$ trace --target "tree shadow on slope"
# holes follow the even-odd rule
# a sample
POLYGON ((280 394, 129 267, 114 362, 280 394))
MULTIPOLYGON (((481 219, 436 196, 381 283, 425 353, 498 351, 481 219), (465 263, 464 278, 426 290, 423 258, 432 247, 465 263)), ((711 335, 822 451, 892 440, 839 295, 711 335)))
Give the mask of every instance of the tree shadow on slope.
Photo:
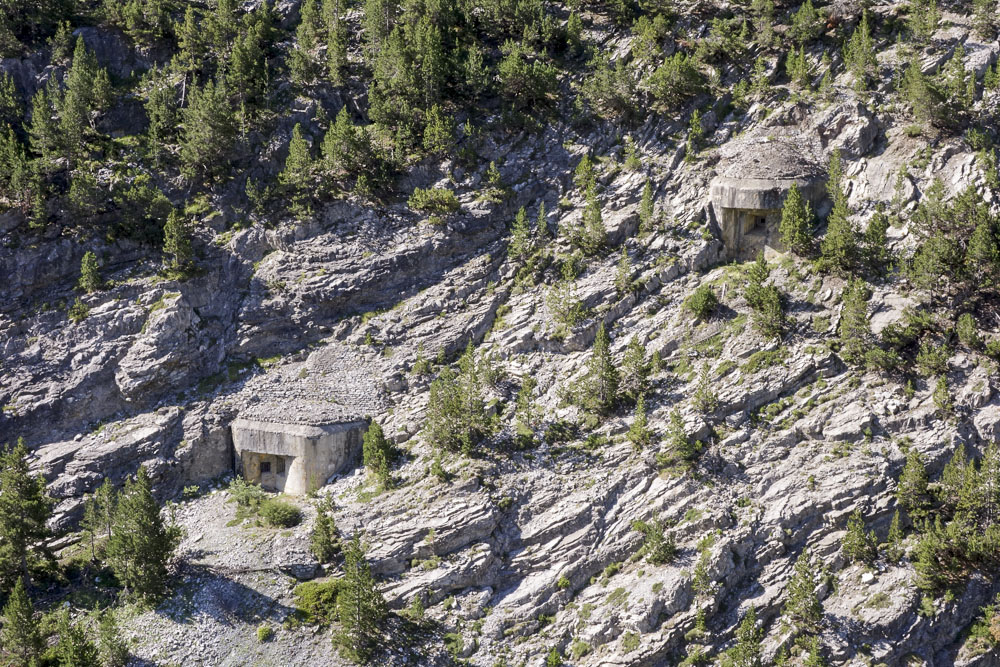
MULTIPOLYGON (((295 611, 272 597, 236 579, 236 575, 268 574, 282 576, 275 568, 223 568, 187 560, 181 566, 180 575, 184 579, 175 588, 173 596, 158 606, 155 613, 178 623, 192 623, 197 616, 207 616, 220 625, 233 628, 237 623, 254 624, 267 620, 279 623, 295 611)), ((197 558, 199 553, 188 554, 189 559, 197 558)))

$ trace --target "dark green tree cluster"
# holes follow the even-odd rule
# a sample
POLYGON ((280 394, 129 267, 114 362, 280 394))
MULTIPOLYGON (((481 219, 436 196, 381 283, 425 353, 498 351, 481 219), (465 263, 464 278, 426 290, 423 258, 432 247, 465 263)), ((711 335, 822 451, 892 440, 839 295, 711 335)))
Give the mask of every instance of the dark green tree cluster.
POLYGON ((770 267, 761 252, 758 257, 750 266, 747 272, 747 283, 744 289, 744 297, 751 309, 751 317, 753 326, 763 335, 770 338, 779 337, 783 334, 785 327, 785 318, 781 294, 776 285, 767 283, 770 275, 770 267))
POLYGON ((385 620, 388 614, 387 606, 371 572, 359 536, 355 535, 344 547, 344 575, 337 598, 337 611, 340 627, 334 636, 334 641, 346 657, 358 662, 367 662, 377 649, 385 620))
POLYGON ((372 421, 364 435, 362 451, 363 457, 363 463, 366 469, 374 476, 381 488, 386 489, 391 489, 393 484, 391 468, 395 456, 395 451, 386 438, 380 424, 376 421, 372 421))
POLYGON ((484 395, 486 387, 484 373, 486 362, 476 354, 471 340, 458 362, 457 372, 450 367, 445 367, 431 384, 424 433, 426 440, 437 449, 452 452, 472 453, 494 430, 492 421, 487 415, 484 395))

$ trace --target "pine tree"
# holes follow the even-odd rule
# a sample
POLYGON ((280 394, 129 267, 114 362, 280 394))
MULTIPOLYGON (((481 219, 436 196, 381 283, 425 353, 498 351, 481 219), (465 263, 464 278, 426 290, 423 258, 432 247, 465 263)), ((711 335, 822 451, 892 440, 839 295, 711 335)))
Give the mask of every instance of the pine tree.
POLYGON ((809 203, 802 196, 798 188, 797 184, 793 183, 784 201, 779 229, 782 244, 797 254, 804 254, 809 250, 811 243, 811 237, 810 230, 812 222, 812 215, 809 203))
POLYGON ((318 0, 303 0, 300 11, 300 22, 296 30, 295 47, 289 60, 289 67, 293 82, 301 85, 310 85, 314 83, 320 72, 315 53, 318 46, 319 34, 323 27, 318 0))
POLYGON ((879 274, 883 274, 890 259, 890 255, 887 243, 887 232, 889 225, 889 219, 880 203, 875 213, 869 221, 864 233, 862 243, 862 255, 869 269, 879 274))
POLYGON ((576 166, 574 173, 574 183, 579 190, 586 193, 596 184, 593 164, 588 153, 583 156, 576 166))
POLYGON ((166 146, 175 136, 177 121, 177 104, 175 91, 168 78, 165 70, 154 67, 149 76, 150 83, 145 104, 145 110, 149 121, 146 138, 147 148, 153 157, 155 165, 159 165, 166 146))
POLYGON ((312 175, 313 163, 310 153, 309 145, 302 135, 301 124, 297 123, 294 127, 284 168, 278 178, 280 184, 290 193, 292 201, 292 210, 298 212, 304 211, 313 190, 312 175))
POLYGON ((486 417, 482 383, 471 340, 459 362, 459 371, 457 375, 451 368, 445 368, 431 384, 425 427, 425 436, 429 444, 442 450, 454 452, 459 451, 468 454, 489 434, 490 428, 486 417))
POLYGON ((130 658, 130 653, 126 642, 123 638, 112 610, 106 610, 100 616, 98 623, 98 648, 101 667, 126 667, 130 658))
POLYGON ((183 109, 181 151, 182 173, 189 178, 206 177, 210 179, 227 171, 229 154, 236 136, 236 124, 224 81, 210 81, 201 88, 192 86, 189 92, 188 106, 183 109))
POLYGON ((839 325, 840 355, 849 365, 860 365, 864 363, 866 354, 869 348, 869 341, 871 334, 868 312, 869 289, 862 279, 852 279, 844 295, 841 317, 839 325))
POLYGON ((897 486, 896 496, 898 504, 911 515, 918 518, 923 515, 927 502, 928 478, 921 455, 915 448, 911 448, 907 454, 906 462, 897 486))
POLYGON ((9 73, 3 72, 0 75, 0 127, 7 126, 13 127, 17 126, 21 123, 22 115, 22 106, 13 79, 9 73))
POLYGON ((263 27, 257 23, 240 33, 234 43, 227 67, 226 77, 229 89, 236 92, 239 102, 249 104, 253 107, 265 98, 268 79, 267 63, 262 33, 263 27))
POLYGON ((530 225, 524 206, 518 210, 511 228, 511 236, 508 248, 508 255, 514 261, 522 261, 530 255, 532 248, 532 234, 530 225))
POLYGON ((591 356, 587 363, 587 373, 582 385, 583 394, 581 398, 583 406, 586 410, 599 414, 605 414, 611 411, 617 400, 620 379, 610 351, 610 340, 603 323, 599 325, 593 346, 591 356))
POLYGON ((877 555, 875 533, 871 532, 866 533, 863 518, 859 509, 856 509, 849 518, 846 531, 841 544, 844 555, 851 561, 858 561, 866 563, 870 563, 874 561, 877 555))
POLYGON ((888 533, 885 551, 886 559, 891 562, 897 562, 904 556, 903 540, 904 536, 900 524, 899 510, 895 510, 888 533))
POLYGON ((643 188, 639 206, 639 211, 640 231, 644 233, 651 231, 651 226, 653 222, 654 210, 653 193, 651 182, 648 178, 643 188))
POLYGON ((333 640, 347 658, 360 662, 366 662, 375 651, 382 631, 382 625, 388 613, 385 601, 373 577, 357 533, 344 547, 344 572, 341 589, 337 597, 337 606, 340 629, 333 640))
POLYGON ((619 261, 616 267, 615 284, 616 294, 620 299, 632 291, 633 287, 632 279, 633 269, 631 261, 626 246, 621 246, 619 261))
POLYGON ((718 405, 718 396, 715 390, 711 376, 709 363, 706 361, 701 364, 697 385, 692 395, 692 403, 696 409, 703 413, 710 413, 714 411, 718 405))
POLYGON ((81 623, 72 623, 68 608, 64 607, 58 615, 57 629, 58 639, 55 649, 59 667, 98 667, 100 663, 98 649, 88 637, 86 631, 81 627, 81 623))
POLYGON ((183 20, 176 25, 175 29, 179 50, 176 57, 183 70, 187 73, 199 72, 203 67, 207 47, 207 36, 203 28, 203 23, 193 5, 188 4, 186 8, 183 20))
POLYGON ((328 130, 323 140, 322 151, 324 169, 336 178, 351 169, 353 164, 351 160, 356 151, 356 131, 345 105, 338 113, 334 122, 328 130))
POLYGON ((622 359, 619 387, 619 393, 627 403, 633 403, 649 390, 649 376, 650 370, 645 348, 640 341, 638 336, 633 336, 630 340, 622 359))
POLYGON ((88 293, 92 293, 101 289, 104 284, 100 276, 96 255, 91 251, 87 251, 84 255, 81 262, 81 276, 78 282, 78 287, 88 293))
POLYGON ((736 631, 736 644, 727 653, 730 667, 763 667, 762 649, 761 645, 764 635, 763 628, 758 627, 756 609, 752 605, 743 618, 736 631))
POLYGON ((855 89, 861 91, 868 88, 868 80, 877 67, 876 52, 870 32, 867 11, 863 11, 861 22, 852 34, 844 50, 844 62, 854 78, 855 89))
POLYGON ((373 473, 382 488, 386 489, 391 488, 392 480, 390 465, 393 455, 390 445, 386 439, 381 425, 376 421, 372 421, 365 433, 363 441, 363 463, 366 469, 373 473))
POLYGON ((859 253, 859 244, 858 235, 849 218, 851 214, 842 186, 843 171, 839 151, 835 150, 831 155, 829 167, 829 177, 827 187, 833 201, 833 208, 827 220, 827 232, 821 243, 821 257, 823 263, 843 272, 850 272, 856 264, 859 253))
POLYGON ((816 566, 812 559, 808 547, 800 555, 796 561, 792 577, 786 589, 787 595, 783 612, 792 618, 800 632, 814 632, 818 627, 824 613, 816 592, 819 582, 819 578, 816 566))
POLYGON ((50 535, 46 523, 51 514, 52 500, 47 494, 44 478, 40 475, 31 476, 28 460, 28 451, 21 437, 14 448, 7 447, 0 457, 0 538, 4 547, 0 555, 0 573, 8 584, 16 577, 20 578, 26 586, 30 585, 29 564, 36 553, 48 554, 42 542, 50 535))
POLYGON ((423 148, 431 154, 442 155, 448 155, 453 151, 455 143, 455 126, 452 117, 444 113, 438 104, 434 104, 429 110, 423 136, 423 148))
POLYGON ((327 74, 330 81, 333 85, 341 85, 343 81, 343 73, 348 64, 347 51, 347 31, 345 22, 341 15, 343 10, 341 0, 323 0, 322 11, 327 31, 327 74))
POLYGON ((964 270, 970 281, 976 288, 983 288, 994 284, 1000 272, 1000 250, 997 245, 993 230, 993 225, 990 220, 982 220, 977 225, 968 242, 964 260, 964 270))
POLYGON ((31 149, 40 159, 42 172, 46 173, 52 169, 54 162, 58 155, 60 146, 60 137, 58 127, 54 117, 52 94, 52 83, 46 86, 40 87, 32 99, 31 123, 29 134, 31 149))
POLYGON ((65 92, 59 106, 59 131, 65 154, 69 159, 71 166, 84 143, 85 133, 90 124, 94 100, 93 96, 95 80, 99 68, 93 52, 86 48, 82 35, 77 40, 72 65, 66 75, 65 92))
POLYGON ((953 410, 953 405, 946 378, 944 375, 939 375, 936 381, 935 388, 932 394, 932 398, 941 416, 946 417, 952 414, 953 410))
POLYGON ((578 245, 588 257, 595 255, 605 248, 607 238, 600 204, 597 198, 595 187, 590 187, 587 192, 582 224, 582 233, 578 245))
POLYGON ((333 514, 334 507, 331 499, 327 495, 316 504, 317 513, 310 540, 310 550, 320 564, 330 564, 341 551, 341 545, 333 514))
POLYGON ((692 462, 697 458, 698 452, 697 444, 691 441, 686 432, 683 420, 678 410, 674 407, 669 416, 670 422, 667 429, 666 436, 667 450, 675 457, 687 462, 692 462))
POLYGON ((184 214, 176 209, 171 209, 164 227, 164 241, 163 250, 164 254, 170 257, 169 267, 176 271, 183 271, 191 261, 193 254, 191 246, 191 236, 184 214))
POLYGON ((648 426, 645 401, 645 395, 640 395, 637 400, 633 420, 626 437, 636 449, 641 451, 646 449, 651 442, 653 435, 648 426))
POLYGON ((111 534, 117 500, 117 494, 115 488, 109 479, 105 478, 104 482, 86 499, 84 507, 84 516, 81 522, 81 527, 91 543, 92 557, 96 562, 97 558, 96 543, 99 538, 109 538, 111 534))
POLYGON ((139 468, 136 478, 127 480, 120 495, 114 515, 112 533, 107 545, 107 561, 127 594, 145 601, 154 600, 165 592, 167 580, 167 563, 178 543, 180 536, 176 528, 166 525, 161 515, 159 504, 154 499, 148 474, 144 466, 139 468))
POLYGON ((819 642, 819 638, 814 636, 809 639, 808 644, 808 648, 809 652, 804 662, 804 667, 826 667, 826 662, 822 655, 822 648, 819 642))
POLYGON ((3 647, 12 667, 35 667, 43 647, 43 639, 40 634, 38 622, 34 619, 34 609, 23 579, 18 578, 3 610, 3 625, 0 631, 0 643, 3 647))
POLYGON ((991 40, 995 37, 997 25, 997 4, 996 0, 973 0, 973 28, 977 36, 985 40, 991 40))

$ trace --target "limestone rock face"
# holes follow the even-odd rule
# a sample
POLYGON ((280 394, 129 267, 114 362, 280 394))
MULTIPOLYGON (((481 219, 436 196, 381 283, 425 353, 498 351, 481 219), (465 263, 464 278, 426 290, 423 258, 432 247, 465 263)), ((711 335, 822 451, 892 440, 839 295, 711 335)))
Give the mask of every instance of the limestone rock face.
POLYGON ((171 387, 183 387, 188 385, 192 374, 202 372, 205 364, 218 364, 219 349, 211 350, 210 343, 200 337, 201 320, 185 297, 176 293, 163 295, 160 301, 155 302, 143 329, 119 364, 115 376, 116 385, 127 401, 141 400, 145 396, 159 394, 171 387))

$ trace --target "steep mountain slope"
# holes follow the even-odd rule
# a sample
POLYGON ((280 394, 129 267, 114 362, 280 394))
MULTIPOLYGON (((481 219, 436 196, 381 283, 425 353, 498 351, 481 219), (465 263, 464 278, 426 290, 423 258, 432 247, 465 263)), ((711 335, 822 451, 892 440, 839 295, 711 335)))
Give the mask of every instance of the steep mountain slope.
MULTIPOLYGON (((69 118, 73 60, 17 22, 6 27, 24 43, 0 64, 25 110, 11 135, 37 173, 28 186, 5 175, 0 254, 0 443, 23 436, 57 503, 51 523, 69 558, 85 498, 106 478, 119 483, 145 464, 161 499, 174 499, 184 537, 176 556, 173 593, 152 611, 126 607, 119 617, 138 664, 341 664, 327 626, 306 623, 295 611, 297 582, 341 573, 339 562, 321 568, 309 551, 314 499, 294 499, 306 512, 302 525, 284 530, 262 526, 233 504, 231 421, 276 396, 303 411, 310 401, 361 400, 398 450, 388 486, 360 466, 322 486, 344 539, 359 533, 391 613, 375 664, 644 665, 739 664, 740 621, 756 613, 763 664, 997 665, 996 515, 1000 433, 997 215, 997 28, 991 3, 830 3, 812 17, 812 4, 628 3, 447 6, 408 2, 391 23, 445 25, 446 73, 433 91, 430 58, 404 28, 373 38, 377 2, 331 10, 293 0, 265 8, 189 5, 205 37, 201 66, 185 66, 185 3, 164 3, 163 35, 83 2, 66 16, 112 81, 111 101, 88 111, 82 151, 44 151, 37 92, 62 86, 49 120, 69 118), (767 161, 776 144, 788 147, 830 181, 807 222, 807 244, 774 243, 763 257, 729 246, 711 183, 738 162, 779 170, 767 161), (237 68, 237 47, 259 24, 272 31, 258 60, 268 72, 260 97, 231 83, 226 104, 235 117, 228 154, 189 157, 214 148, 210 118, 189 113, 237 68), (170 241, 162 254, 163 225, 182 217, 195 251, 188 262, 170 241), (86 252, 99 258, 101 289, 77 287, 86 252), (170 89, 173 120, 157 138, 156 89, 170 89), (431 401, 455 382, 467 401, 455 416, 431 401), (442 447, 432 432, 446 418, 467 446, 442 447), (609 399, 602 353, 606 341, 620 383, 609 399), (931 482, 929 490, 899 481, 920 462, 931 482), (822 605, 816 618, 795 601, 804 588, 822 605), (850 549, 852 514, 862 520, 862 548, 850 549), (342 37, 346 64, 326 69, 342 37), (272 641, 257 641, 262 622, 277 631, 272 641), (328 151, 324 134, 352 137, 328 151), (323 38, 301 29, 321 21, 323 38)), ((784 237, 788 207, 772 231, 784 237)))

